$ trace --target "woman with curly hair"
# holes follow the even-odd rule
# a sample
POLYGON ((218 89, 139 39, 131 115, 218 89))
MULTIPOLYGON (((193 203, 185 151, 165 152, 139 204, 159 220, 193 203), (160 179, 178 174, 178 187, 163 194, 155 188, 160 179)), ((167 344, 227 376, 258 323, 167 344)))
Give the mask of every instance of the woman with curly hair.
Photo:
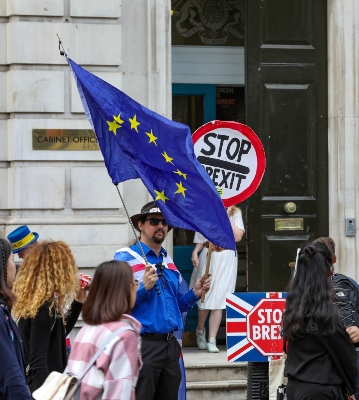
POLYGON ((15 279, 16 269, 10 243, 4 239, 0 239, 0 352, 1 356, 0 373, 0 399, 4 399, 31 400, 31 395, 26 385, 25 372, 25 367, 20 335, 10 312, 15 299, 14 294, 10 291, 15 279))
POLYGON ((355 393, 357 385, 356 351, 345 329, 340 320, 338 312, 334 303, 335 299, 331 277, 333 273, 331 252, 325 244, 318 242, 304 245, 299 252, 296 273, 291 283, 286 302, 286 309, 283 315, 283 325, 282 330, 287 356, 284 375, 288 377, 287 400, 327 399, 338 400, 343 398, 342 392, 346 394, 345 399, 355 393))
POLYGON ((61 241, 44 241, 30 250, 20 268, 14 287, 14 293, 17 297, 17 301, 13 308, 13 314, 18 320, 18 325, 24 345, 25 361, 27 368, 27 382, 31 393, 40 387, 52 371, 63 372, 67 364, 66 337, 75 325, 86 297, 86 293, 79 286, 78 270, 74 258, 68 245, 61 241))

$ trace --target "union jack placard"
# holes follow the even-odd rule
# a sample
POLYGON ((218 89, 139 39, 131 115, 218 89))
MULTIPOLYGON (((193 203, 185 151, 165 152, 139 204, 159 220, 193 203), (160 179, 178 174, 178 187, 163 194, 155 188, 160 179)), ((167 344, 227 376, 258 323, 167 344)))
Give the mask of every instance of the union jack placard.
POLYGON ((251 293, 245 292, 243 293, 235 293, 227 295, 226 302, 227 355, 228 361, 233 362, 245 361, 256 362, 264 362, 282 354, 283 350, 283 341, 280 333, 282 316, 285 308, 285 301, 286 293, 278 292, 261 292, 251 293))

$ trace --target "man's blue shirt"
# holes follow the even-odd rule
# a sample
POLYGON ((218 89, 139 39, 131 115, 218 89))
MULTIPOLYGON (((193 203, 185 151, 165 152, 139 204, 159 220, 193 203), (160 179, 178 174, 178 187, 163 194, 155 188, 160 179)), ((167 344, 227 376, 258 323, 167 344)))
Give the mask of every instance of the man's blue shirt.
MULTIPOLYGON (((140 277, 141 284, 137 292, 135 305, 130 314, 142 323, 142 329, 141 333, 166 333, 183 329, 181 313, 190 311, 192 307, 199 299, 194 293, 192 289, 184 294, 180 292, 180 284, 181 276, 178 271, 166 267, 162 271, 162 275, 157 282, 161 295, 157 295, 155 288, 147 292, 140 277)), ((142 247, 149 263, 154 265, 158 263, 163 263, 163 258, 168 256, 166 251, 162 246, 158 256, 151 248, 141 242, 142 247)), ((143 278, 143 269, 137 270, 141 264, 130 254, 124 251, 117 251, 114 257, 116 260, 129 262, 135 272, 135 275, 139 274, 143 278)), ((130 248, 142 257, 138 243, 130 248)))

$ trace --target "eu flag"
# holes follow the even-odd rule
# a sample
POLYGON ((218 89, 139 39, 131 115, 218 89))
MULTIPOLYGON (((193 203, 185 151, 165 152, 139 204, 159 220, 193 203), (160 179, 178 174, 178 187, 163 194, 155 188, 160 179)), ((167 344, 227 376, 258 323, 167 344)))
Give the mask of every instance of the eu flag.
POLYGON ((208 174, 195 157, 190 130, 188 126, 172 121, 142 106, 122 92, 79 66, 70 59, 68 59, 76 80, 78 89, 87 117, 95 132, 103 155, 108 172, 114 184, 139 177, 143 182, 158 205, 169 224, 176 227, 198 231, 216 245, 229 249, 235 249, 233 232, 223 204, 208 174))

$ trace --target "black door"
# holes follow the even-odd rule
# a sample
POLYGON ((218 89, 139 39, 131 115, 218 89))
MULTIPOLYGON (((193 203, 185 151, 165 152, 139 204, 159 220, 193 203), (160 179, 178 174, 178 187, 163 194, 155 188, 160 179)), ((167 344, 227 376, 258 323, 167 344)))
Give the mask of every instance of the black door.
POLYGON ((327 107, 327 2, 323 0, 246 0, 246 122, 260 137, 265 148, 267 159, 267 167, 261 186, 249 200, 248 215, 248 291, 281 291, 285 289, 291 274, 290 263, 295 261, 296 249, 300 243, 328 234, 327 107))

